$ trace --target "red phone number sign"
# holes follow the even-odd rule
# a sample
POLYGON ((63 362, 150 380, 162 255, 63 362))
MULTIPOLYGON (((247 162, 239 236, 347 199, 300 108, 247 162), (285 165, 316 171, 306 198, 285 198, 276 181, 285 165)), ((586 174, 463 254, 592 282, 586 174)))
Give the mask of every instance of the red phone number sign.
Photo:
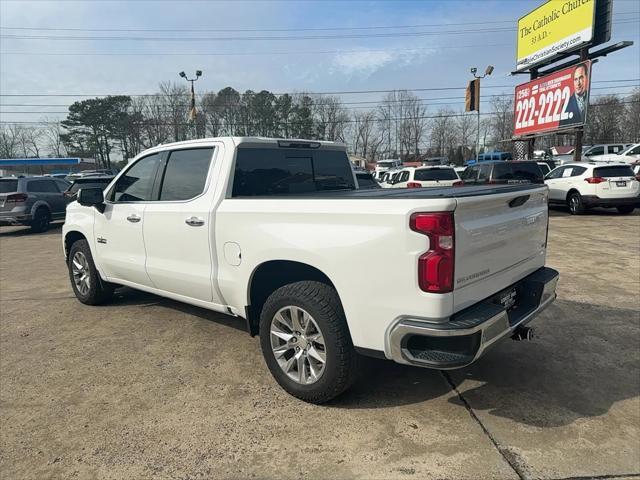
POLYGON ((587 61, 518 86, 515 90, 514 115, 514 137, 548 132, 581 126, 586 122, 589 99, 589 91, 591 72, 591 62, 587 61))

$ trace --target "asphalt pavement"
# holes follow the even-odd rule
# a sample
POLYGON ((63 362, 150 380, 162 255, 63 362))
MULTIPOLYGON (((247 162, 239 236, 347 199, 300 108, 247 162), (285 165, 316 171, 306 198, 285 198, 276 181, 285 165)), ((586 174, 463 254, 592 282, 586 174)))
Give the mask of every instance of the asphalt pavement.
POLYGON ((81 478, 121 479, 164 478, 178 479, 225 478, 517 479, 640 478, 640 215, 624 216, 604 211, 577 217, 553 210, 549 235, 548 265, 560 271, 559 298, 533 323, 538 337, 531 342, 504 341, 471 367, 446 373, 373 360, 366 361, 357 384, 346 394, 326 406, 308 405, 287 395, 272 378, 262 360, 258 340, 245 334, 243 321, 129 289, 120 290, 113 304, 97 307, 84 306, 73 297, 62 255, 59 225, 45 234, 32 234, 22 227, 0 228, 0 479, 81 478))

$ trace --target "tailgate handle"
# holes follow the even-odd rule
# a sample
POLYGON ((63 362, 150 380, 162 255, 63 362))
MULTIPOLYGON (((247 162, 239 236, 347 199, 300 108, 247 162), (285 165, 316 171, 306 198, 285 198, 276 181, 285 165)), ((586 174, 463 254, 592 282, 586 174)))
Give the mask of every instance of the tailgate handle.
POLYGON ((519 196, 511 200, 508 204, 510 208, 518 207, 522 205, 526 202, 527 202, 530 197, 530 195, 522 195, 524 196, 519 196))

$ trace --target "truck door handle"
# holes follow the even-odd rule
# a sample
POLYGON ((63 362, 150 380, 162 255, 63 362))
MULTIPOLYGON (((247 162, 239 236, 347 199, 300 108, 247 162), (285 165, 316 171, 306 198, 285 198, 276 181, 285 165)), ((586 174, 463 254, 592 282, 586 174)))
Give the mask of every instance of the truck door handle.
POLYGON ((126 217, 129 222, 136 223, 140 221, 141 219, 141 217, 135 214, 132 214, 126 217))
POLYGON ((185 223, 190 226, 200 226, 204 225, 205 221, 203 219, 196 217, 190 217, 185 220, 185 223))

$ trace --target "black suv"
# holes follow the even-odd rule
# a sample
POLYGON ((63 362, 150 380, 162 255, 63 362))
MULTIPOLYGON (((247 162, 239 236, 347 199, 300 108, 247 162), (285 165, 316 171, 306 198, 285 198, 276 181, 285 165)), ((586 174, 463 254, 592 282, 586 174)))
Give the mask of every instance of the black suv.
POLYGON ((535 161, 485 161, 468 166, 460 176, 466 185, 498 184, 537 183, 542 184, 544 183, 542 171, 535 161))

